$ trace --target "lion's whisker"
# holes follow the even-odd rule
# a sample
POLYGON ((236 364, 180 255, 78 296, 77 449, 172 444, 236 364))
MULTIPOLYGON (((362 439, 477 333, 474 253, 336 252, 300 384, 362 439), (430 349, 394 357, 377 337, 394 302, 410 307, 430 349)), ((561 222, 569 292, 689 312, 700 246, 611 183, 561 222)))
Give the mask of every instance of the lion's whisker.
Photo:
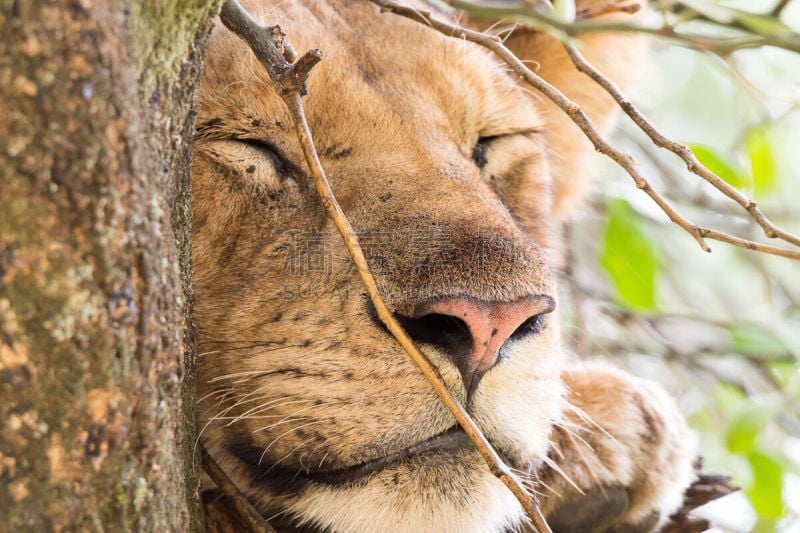
POLYGON ((578 431, 586 429, 579 425, 573 423, 567 422, 560 422, 554 425, 559 428, 572 439, 574 439, 578 441, 591 451, 594 451, 594 447, 579 434, 578 431))
POLYGON ((604 428, 596 422, 584 411, 571 403, 567 402, 567 409, 576 415, 589 425, 593 426, 614 442, 617 442, 617 439, 604 428))
POLYGON ((550 458, 545 456, 541 459, 548 467, 557 473, 574 488, 581 494, 584 494, 584 492, 572 479, 566 472, 562 469, 550 458))
POLYGON ((325 453, 320 461, 319 465, 318 466, 319 469, 322 469, 324 461, 328 456, 330 453, 330 451, 329 451, 325 453))
MULTIPOLYGON (((313 440, 317 437, 310 437, 297 445, 285 455, 279 459, 275 461, 273 466, 281 463, 287 459, 296 451, 305 444, 313 440)), ((300 465, 307 470, 309 470, 303 465, 301 460, 299 460, 300 465)), ((266 471, 269 472, 269 470, 266 471)))
MULTIPOLYGON (((227 424, 229 426, 239 420, 245 418, 255 418, 251 416, 253 412, 257 413, 267 408, 275 408, 296 403, 308 402, 313 400, 296 400, 298 401, 288 402, 277 405, 262 405, 252 408, 227 424)), ((328 402, 324 403, 315 403, 312 405, 294 412, 292 416, 294 416, 300 413, 313 409, 338 404, 342 402, 328 402)))
MULTIPOLYGON (((226 415, 233 409, 238 406, 251 401, 259 401, 264 400, 264 397, 254 397, 249 400, 245 401, 241 399, 234 404, 217 413, 214 417, 214 419, 222 419, 226 415)), ((260 405, 266 407, 273 406, 277 403, 287 398, 284 396, 280 396, 265 403, 260 405)), ((296 401, 288 402, 275 406, 287 405, 300 402, 300 400, 296 401)))
MULTIPOLYGON (((263 451, 258 463, 260 465, 264 457, 270 448, 283 437, 294 431, 307 427, 319 424, 324 421, 316 420, 318 421, 312 421, 290 429, 279 435, 273 439, 267 447, 263 451)), ((292 422, 299 420, 291 420, 292 422)))
MULTIPOLYGON (((548 484, 541 480, 541 479, 537 472, 531 472, 529 475, 534 477, 536 479, 531 479, 529 482, 534 484, 535 487, 543 487, 551 493, 558 497, 562 497, 561 493, 557 491, 548 484)), ((540 496, 544 496, 544 492, 533 489, 536 494, 540 496)))
POLYGON ((223 389, 215 389, 196 400, 196 404, 198 405, 207 399, 213 396, 218 396, 227 394, 235 392, 235 389, 231 388, 227 388, 223 389))

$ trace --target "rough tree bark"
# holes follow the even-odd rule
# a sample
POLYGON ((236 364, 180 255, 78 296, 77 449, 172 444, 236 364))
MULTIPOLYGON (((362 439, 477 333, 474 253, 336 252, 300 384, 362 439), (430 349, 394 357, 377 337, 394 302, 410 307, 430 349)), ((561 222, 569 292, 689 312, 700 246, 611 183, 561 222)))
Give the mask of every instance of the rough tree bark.
POLYGON ((220 0, 48 0, 0 0, 0 323, 0 531, 105 530, 183 531, 202 528, 196 503, 196 459, 192 454, 193 439, 191 341, 188 325, 190 259, 187 230, 189 219, 188 165, 193 122, 192 105, 203 45, 220 0))

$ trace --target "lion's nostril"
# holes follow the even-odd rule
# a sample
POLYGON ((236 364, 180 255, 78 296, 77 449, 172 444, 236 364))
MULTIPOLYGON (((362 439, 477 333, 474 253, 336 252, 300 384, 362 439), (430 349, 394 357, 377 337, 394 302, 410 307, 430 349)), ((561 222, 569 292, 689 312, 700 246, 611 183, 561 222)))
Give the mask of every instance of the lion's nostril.
POLYGON ((520 339, 528 335, 539 333, 543 329, 545 318, 545 313, 540 313, 529 318, 524 322, 511 334, 510 339, 520 339))
POLYGON ((415 341, 437 345, 449 353, 457 353, 468 352, 472 347, 472 336, 469 328, 463 320, 449 315, 438 313, 431 313, 417 318, 411 318, 398 315, 398 321, 415 341))

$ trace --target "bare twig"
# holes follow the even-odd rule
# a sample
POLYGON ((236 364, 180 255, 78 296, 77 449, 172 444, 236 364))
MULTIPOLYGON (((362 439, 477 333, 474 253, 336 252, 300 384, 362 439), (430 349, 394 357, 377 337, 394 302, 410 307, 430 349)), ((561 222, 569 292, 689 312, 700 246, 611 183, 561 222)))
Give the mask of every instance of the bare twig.
MULTIPOLYGON (((704 239, 713 239, 747 249, 794 259, 800 259, 800 251, 791 250, 750 241, 715 230, 696 226, 681 215, 654 189, 638 170, 635 160, 629 155, 614 148, 602 137, 582 109, 553 86, 526 67, 497 37, 434 19, 427 14, 392 1, 371 0, 385 11, 397 14, 424 24, 448 36, 473 42, 489 49, 502 59, 524 80, 547 97, 567 114, 593 144, 596 150, 612 159, 630 175, 637 187, 647 194, 661 209, 671 221, 693 236, 703 250, 707 252, 711 251, 704 239)), ((755 203, 745 198, 748 210, 752 209, 764 218, 755 208, 755 203)), ((785 233, 781 233, 790 242, 797 238, 785 233)), ((701 166, 697 163, 698 172, 701 166)))
POLYGON ((690 512, 706 504, 741 489, 733 484, 730 476, 705 474, 702 470, 702 460, 700 456, 695 463, 696 480, 687 488, 684 494, 684 500, 681 508, 671 515, 667 524, 662 529, 663 533, 675 533, 700 532, 708 530, 712 525, 709 520, 693 516, 690 512))
POLYGON ((239 4, 236 0, 227 0, 221 8, 220 17, 224 24, 249 45, 257 58, 267 70, 274 84, 282 96, 289 94, 305 95, 307 91, 306 86, 306 81, 310 71, 322 58, 322 51, 315 49, 309 50, 293 64, 287 62, 287 57, 291 58, 295 55, 294 51, 284 40, 285 36, 279 27, 266 28, 257 23, 239 4))
POLYGON ((623 110, 655 144, 676 154, 685 162, 689 170, 709 183, 721 192, 742 206, 763 229, 765 234, 769 238, 777 238, 800 247, 800 238, 786 232, 775 226, 758 208, 755 202, 747 197, 702 165, 687 146, 673 141, 662 134, 647 120, 613 82, 603 75, 586 60, 573 44, 564 44, 565 49, 578 70, 587 75, 610 94, 623 110))
POLYGON ((521 503, 526 513, 540 533, 545 533, 550 531, 538 508, 538 504, 511 472, 482 433, 480 429, 445 385, 438 370, 420 350, 400 325, 381 297, 374 278, 369 270, 367 263, 354 231, 341 209, 332 192, 317 156, 304 114, 299 94, 296 93, 285 99, 296 122, 297 132, 323 205, 342 236, 380 319, 386 326, 417 365, 428 380, 443 403, 451 412, 472 441, 490 468, 491 472, 507 486, 521 503))
POLYGON ((775 6, 771 11, 769 15, 775 18, 779 18, 787 5, 789 4, 790 0, 779 0, 775 6))
POLYGON ((591 7, 579 10, 576 15, 577 20, 594 18, 600 16, 608 14, 622 12, 632 14, 641 10, 641 4, 636 2, 632 3, 624 3, 617 1, 612 1, 605 4, 591 7))
POLYGON ((233 505, 233 509, 236 513, 241 523, 250 529, 250 531, 257 533, 275 533, 275 531, 238 489, 223 470, 219 466, 202 445, 199 446, 203 469, 222 492, 229 498, 233 505))
POLYGON ((301 98, 305 91, 305 83, 310 70, 321 57, 321 52, 312 50, 291 66, 285 61, 272 61, 277 58, 284 59, 276 50, 262 50, 275 47, 273 40, 264 38, 264 29, 244 12, 236 0, 226 0, 220 17, 225 25, 251 46, 258 59, 267 70, 294 118, 297 134, 322 203, 332 221, 341 235, 379 317, 421 370, 441 400, 470 438, 494 475, 500 479, 517 498, 539 533, 549 533, 550 529, 540 511, 535 496, 529 494, 494 450, 477 425, 446 386, 437 369, 419 349, 397 321, 381 297, 375 280, 370 271, 356 234, 334 196, 318 157, 305 116, 301 98))
MULTIPOLYGON (((711 52, 724 56, 741 49, 765 46, 774 46, 800 53, 800 35, 793 33, 760 34, 747 27, 737 27, 743 35, 731 37, 714 37, 707 35, 678 32, 670 24, 659 27, 651 27, 621 22, 598 22, 584 19, 571 22, 563 20, 552 14, 526 5, 508 6, 480 4, 467 0, 443 0, 449 5, 477 17, 493 20, 503 19, 517 21, 540 28, 547 28, 561 36, 575 37, 589 33, 607 32, 648 34, 667 39, 678 44, 692 49, 711 52)), ((712 24, 721 25, 716 21, 698 14, 694 17, 712 24)))

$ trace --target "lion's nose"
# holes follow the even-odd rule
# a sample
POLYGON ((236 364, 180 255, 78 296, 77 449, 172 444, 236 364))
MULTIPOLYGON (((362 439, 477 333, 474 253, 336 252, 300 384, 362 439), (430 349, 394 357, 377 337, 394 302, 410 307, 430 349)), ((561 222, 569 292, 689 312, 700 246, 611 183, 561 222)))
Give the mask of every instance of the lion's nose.
POLYGON ((416 341, 434 344, 445 350, 460 372, 469 395, 473 392, 483 375, 502 358, 503 350, 507 343, 539 332, 543 324, 543 315, 554 309, 554 300, 548 296, 538 296, 510 302, 488 302, 465 297, 440 299, 419 305, 415 310, 412 318, 402 317, 401 323, 416 341))

